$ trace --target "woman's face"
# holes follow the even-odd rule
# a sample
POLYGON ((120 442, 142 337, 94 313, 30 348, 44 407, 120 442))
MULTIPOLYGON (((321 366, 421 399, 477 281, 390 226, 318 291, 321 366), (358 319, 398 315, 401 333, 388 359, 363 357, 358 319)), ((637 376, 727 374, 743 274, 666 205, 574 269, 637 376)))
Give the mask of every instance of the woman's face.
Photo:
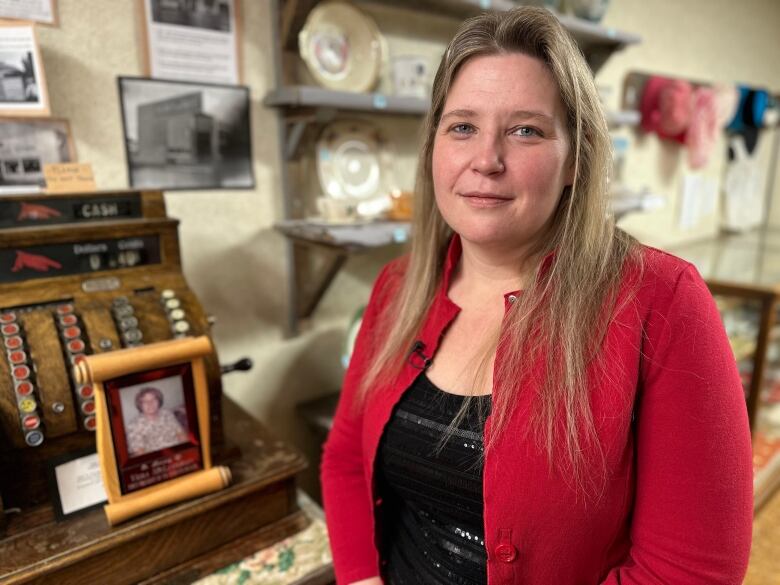
POLYGON ((457 74, 447 97, 435 138, 432 159, 432 172, 437 205, 448 225, 466 241, 488 247, 526 246, 534 242, 548 227, 563 190, 572 180, 565 110, 553 76, 542 61, 521 53, 473 57, 465 63, 457 74))
POLYGON ((151 393, 145 393, 140 399, 141 408, 144 415, 152 415, 156 414, 160 407, 160 403, 155 395, 151 393))

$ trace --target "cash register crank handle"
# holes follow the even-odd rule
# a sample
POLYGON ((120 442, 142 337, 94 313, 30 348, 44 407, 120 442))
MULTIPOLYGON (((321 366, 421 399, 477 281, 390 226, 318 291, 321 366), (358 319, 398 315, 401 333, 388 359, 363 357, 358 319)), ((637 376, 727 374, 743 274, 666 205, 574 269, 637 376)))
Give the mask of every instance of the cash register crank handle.
POLYGON ((230 373, 236 371, 248 371, 253 367, 253 363, 251 359, 245 357, 231 364, 223 364, 220 366, 222 375, 230 373))

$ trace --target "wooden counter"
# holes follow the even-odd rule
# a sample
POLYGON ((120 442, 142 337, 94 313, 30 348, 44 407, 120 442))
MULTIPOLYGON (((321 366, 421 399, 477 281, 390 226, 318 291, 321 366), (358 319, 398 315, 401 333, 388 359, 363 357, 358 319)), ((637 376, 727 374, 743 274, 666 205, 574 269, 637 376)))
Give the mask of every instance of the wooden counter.
POLYGON ((55 583, 59 585, 93 583, 129 584, 145 580, 156 581, 155 574, 186 575, 184 582, 189 582, 270 543, 299 531, 308 522, 297 507, 295 475, 307 466, 304 458, 296 451, 275 439, 260 425, 229 400, 224 400, 224 422, 227 444, 236 445, 232 453, 215 454, 216 462, 230 466, 234 482, 224 490, 148 514, 113 528, 109 527, 101 508, 72 516, 63 522, 56 522, 49 504, 16 514, 9 514, 0 539, 0 583, 55 583))

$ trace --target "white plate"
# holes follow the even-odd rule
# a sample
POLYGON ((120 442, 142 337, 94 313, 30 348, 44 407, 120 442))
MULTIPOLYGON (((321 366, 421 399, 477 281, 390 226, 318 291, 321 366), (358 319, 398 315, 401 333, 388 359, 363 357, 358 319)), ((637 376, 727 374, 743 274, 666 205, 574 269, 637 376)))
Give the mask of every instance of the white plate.
POLYGON ((377 128, 368 122, 355 120, 340 120, 332 123, 325 127, 317 143, 317 155, 316 159, 318 176, 324 195, 337 199, 363 201, 376 196, 389 195, 392 188, 391 170, 393 163, 393 156, 377 128))
POLYGON ((375 23, 371 18, 350 4, 339 0, 331 0, 318 4, 309 14, 305 24, 299 35, 299 51, 308 69, 317 82, 330 89, 360 92, 370 91, 376 84, 387 55, 386 43, 375 23))

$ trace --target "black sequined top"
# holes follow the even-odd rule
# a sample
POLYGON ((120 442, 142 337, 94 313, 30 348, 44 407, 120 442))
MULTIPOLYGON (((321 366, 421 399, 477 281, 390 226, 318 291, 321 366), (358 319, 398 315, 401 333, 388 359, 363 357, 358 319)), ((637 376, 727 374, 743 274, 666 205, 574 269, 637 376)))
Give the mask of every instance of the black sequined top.
POLYGON ((472 398, 468 412, 443 448, 437 452, 442 435, 462 405, 465 397, 440 390, 422 373, 404 394, 386 427, 379 448, 376 471, 378 492, 383 501, 380 524, 382 528, 380 543, 385 564, 383 568, 385 583, 392 585, 484 585, 487 581, 483 523, 482 459, 484 418, 490 413, 490 395, 472 398))

